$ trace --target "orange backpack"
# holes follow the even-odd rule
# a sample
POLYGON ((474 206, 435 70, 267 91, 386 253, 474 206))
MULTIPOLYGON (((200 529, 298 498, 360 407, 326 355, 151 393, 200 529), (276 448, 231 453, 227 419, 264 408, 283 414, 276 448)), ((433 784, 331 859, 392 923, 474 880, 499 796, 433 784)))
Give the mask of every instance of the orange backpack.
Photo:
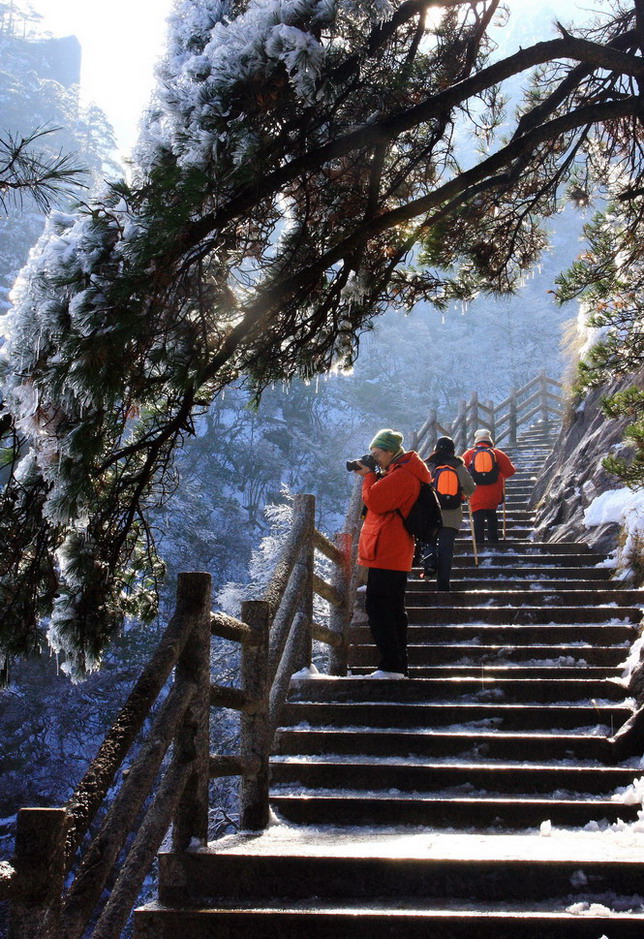
POLYGON ((436 467, 432 482, 442 509, 452 509, 457 508, 461 505, 462 499, 462 495, 460 482, 456 469, 449 465, 441 465, 436 467))
POLYGON ((498 479, 499 471, 498 463, 493 448, 488 446, 484 446, 475 448, 470 466, 469 471, 474 481, 477 485, 487 485, 495 483, 498 479))

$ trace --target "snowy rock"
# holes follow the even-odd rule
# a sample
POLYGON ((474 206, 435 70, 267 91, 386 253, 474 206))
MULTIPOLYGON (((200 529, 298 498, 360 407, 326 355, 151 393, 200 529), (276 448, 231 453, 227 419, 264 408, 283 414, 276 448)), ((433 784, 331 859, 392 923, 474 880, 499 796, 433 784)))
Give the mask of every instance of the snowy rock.
POLYGON ((593 522, 589 528, 585 521, 585 514, 603 493, 616 489, 617 480, 603 469, 602 459, 612 451, 622 446, 622 435, 628 420, 607 420, 601 409, 601 399, 635 383, 632 376, 627 380, 615 382, 589 392, 584 400, 585 407, 569 411, 559 438, 536 486, 532 498, 537 513, 535 523, 537 539, 551 542, 581 541, 603 553, 609 554, 616 549, 622 528, 619 519, 613 514, 607 514, 602 518, 596 518, 593 511, 587 518, 593 522))

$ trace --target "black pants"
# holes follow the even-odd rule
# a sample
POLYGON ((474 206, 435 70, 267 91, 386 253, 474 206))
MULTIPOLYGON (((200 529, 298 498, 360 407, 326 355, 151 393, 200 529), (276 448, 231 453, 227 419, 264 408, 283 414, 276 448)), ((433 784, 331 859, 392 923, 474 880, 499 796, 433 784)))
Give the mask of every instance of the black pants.
POLYGON ((457 531, 455 528, 447 527, 443 526, 440 530, 437 543, 437 590, 450 590, 450 578, 454 551, 454 547, 457 531))
POLYGON ((481 545, 484 541, 484 533, 487 524, 487 540, 491 543, 498 543, 498 524, 497 513, 495 509, 482 509, 473 512, 474 534, 477 545, 481 545))
POLYGON ((379 669, 392 672, 407 674, 407 633, 408 619, 405 608, 405 592, 408 572, 374 568, 369 568, 368 572, 366 596, 366 610, 372 635, 380 654, 379 669))

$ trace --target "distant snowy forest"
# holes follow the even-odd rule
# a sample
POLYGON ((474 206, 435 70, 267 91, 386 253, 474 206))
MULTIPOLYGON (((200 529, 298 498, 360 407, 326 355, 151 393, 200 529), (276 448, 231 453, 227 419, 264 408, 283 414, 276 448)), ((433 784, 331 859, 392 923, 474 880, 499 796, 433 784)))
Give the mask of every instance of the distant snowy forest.
MULTIPOLYGON (((561 346, 565 323, 576 315, 575 308, 557 308, 551 295, 555 276, 576 257, 584 217, 572 207, 558 217, 552 231, 552 249, 515 297, 480 296, 475 302, 441 311, 421 304, 407 316, 388 312, 362 337, 359 358, 352 374, 334 374, 309 384, 299 381, 269 389, 255 409, 243 383, 229 387, 198 422, 195 436, 187 440, 179 459, 175 495, 156 519, 160 548, 168 569, 159 623, 143 630, 131 624, 111 647, 102 670, 79 685, 72 684, 55 655, 15 666, 9 687, 0 693, 1 718, 0 836, 9 850, 15 810, 23 804, 62 804, 79 778, 160 634, 172 608, 174 584, 178 571, 207 570, 213 574, 215 590, 248 580, 251 554, 271 528, 264 507, 285 500, 285 490, 315 494, 318 528, 330 534, 341 529, 352 478, 345 470, 345 460, 363 454, 375 429, 392 425, 407 434, 420 426, 432 407, 444 422, 451 420, 461 399, 476 391, 483 400, 498 400, 542 370, 559 379, 566 360, 561 346)), ((77 77, 68 84, 51 72, 51 40, 39 35, 38 17, 12 3, 0 3, 0 134, 22 134, 38 125, 61 127, 54 147, 74 151, 89 171, 89 186, 114 172, 114 143, 109 121, 97 107, 79 108, 77 77)), ((0 221, 0 311, 9 319, 9 292, 44 224, 42 214, 26 200, 0 221)), ((536 27, 549 35, 555 7, 540 3, 537 19, 526 9, 503 39, 508 46, 537 39, 536 27)), ((235 729, 224 723, 216 729, 218 748, 226 750, 235 729)), ((234 661, 222 653, 221 669, 234 671, 234 661)), ((557 5, 557 17, 565 16, 566 3, 557 5)))

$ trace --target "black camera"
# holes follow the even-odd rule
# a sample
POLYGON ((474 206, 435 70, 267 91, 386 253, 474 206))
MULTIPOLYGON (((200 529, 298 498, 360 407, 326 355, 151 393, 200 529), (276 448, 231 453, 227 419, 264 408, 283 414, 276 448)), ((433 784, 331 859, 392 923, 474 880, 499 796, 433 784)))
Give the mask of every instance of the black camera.
POLYGON ((356 471, 361 469, 360 463, 374 472, 377 472, 378 465, 370 452, 360 457, 359 460, 346 461, 346 467, 347 471, 356 471))

